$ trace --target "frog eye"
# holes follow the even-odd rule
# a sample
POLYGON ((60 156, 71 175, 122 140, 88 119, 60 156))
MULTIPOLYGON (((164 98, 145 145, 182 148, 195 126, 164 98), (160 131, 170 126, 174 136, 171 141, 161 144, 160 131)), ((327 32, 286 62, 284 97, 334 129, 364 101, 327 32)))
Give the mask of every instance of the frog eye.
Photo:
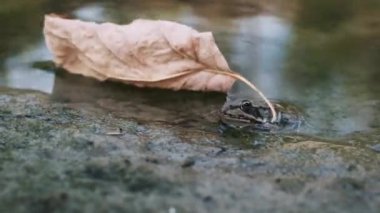
POLYGON ((242 111, 243 109, 243 111, 248 109, 252 107, 252 103, 251 102, 247 100, 243 100, 241 103, 241 106, 240 104, 242 111))

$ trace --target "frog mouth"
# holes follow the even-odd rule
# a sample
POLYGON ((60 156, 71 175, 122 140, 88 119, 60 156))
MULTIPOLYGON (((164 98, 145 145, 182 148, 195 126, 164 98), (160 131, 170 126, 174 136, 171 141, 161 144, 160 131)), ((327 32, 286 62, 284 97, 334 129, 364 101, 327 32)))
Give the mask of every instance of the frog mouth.
POLYGON ((263 117, 257 117, 245 112, 241 111, 241 113, 237 115, 236 114, 232 114, 227 112, 223 112, 224 116, 223 116, 225 120, 230 120, 243 123, 248 123, 246 124, 253 123, 258 124, 263 123, 261 124, 268 123, 272 123, 270 124, 279 123, 282 119, 282 114, 280 111, 277 113, 277 117, 276 121, 273 122, 269 119, 271 118, 263 117))
POLYGON ((257 117, 254 116, 244 112, 242 112, 242 114, 237 115, 224 112, 224 116, 221 116, 226 120, 235 121, 243 123, 248 123, 246 124, 253 123, 264 123, 268 122, 267 119, 264 118, 264 119, 257 117))

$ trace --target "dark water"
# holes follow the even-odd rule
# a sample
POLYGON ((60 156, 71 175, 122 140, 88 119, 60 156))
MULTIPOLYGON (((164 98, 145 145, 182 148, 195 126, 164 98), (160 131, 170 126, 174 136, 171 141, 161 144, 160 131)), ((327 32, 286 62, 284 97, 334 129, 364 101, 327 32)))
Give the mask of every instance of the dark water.
MULTIPOLYGON (((212 31, 219 46, 233 69, 242 72, 258 86, 269 98, 280 99, 299 106, 304 110, 310 126, 306 133, 312 135, 338 139, 344 142, 357 142, 365 144, 375 144, 380 142, 380 2, 376 0, 323 0, 319 1, 307 0, 279 2, 271 1, 260 3, 253 1, 187 1, 102 1, 65 1, 41 0, 35 1, 3 0, 0 9, 0 85, 12 88, 20 88, 38 90, 52 95, 52 100, 68 102, 92 102, 122 117, 130 117, 147 122, 169 122, 180 125, 205 129, 216 129, 216 111, 224 104, 225 95, 212 93, 205 94, 188 92, 177 92, 137 89, 112 83, 102 84, 98 82, 59 72, 53 72, 49 67, 45 68, 38 65, 40 61, 51 60, 51 56, 44 43, 42 32, 43 15, 49 13, 67 14, 80 19, 103 22, 127 23, 137 18, 165 19, 180 22, 191 26, 200 31, 212 31)), ((230 94, 244 94, 245 88, 237 83, 230 94)))

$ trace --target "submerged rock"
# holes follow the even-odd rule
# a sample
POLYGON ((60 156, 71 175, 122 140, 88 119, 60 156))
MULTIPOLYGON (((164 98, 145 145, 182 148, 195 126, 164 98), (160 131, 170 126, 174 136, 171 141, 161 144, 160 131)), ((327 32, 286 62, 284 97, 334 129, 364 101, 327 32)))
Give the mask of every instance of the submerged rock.
POLYGON ((0 89, 0 195, 0 212, 168 212, 273 212, 377 212, 380 207, 380 155, 365 147, 350 144, 319 141, 302 136, 234 135, 220 135, 217 130, 199 129, 163 122, 138 121, 89 103, 60 103, 52 101, 48 95, 30 91, 0 89), (262 146, 255 146, 252 141, 261 142, 262 146), (111 130, 119 130, 117 134, 109 134, 111 130))

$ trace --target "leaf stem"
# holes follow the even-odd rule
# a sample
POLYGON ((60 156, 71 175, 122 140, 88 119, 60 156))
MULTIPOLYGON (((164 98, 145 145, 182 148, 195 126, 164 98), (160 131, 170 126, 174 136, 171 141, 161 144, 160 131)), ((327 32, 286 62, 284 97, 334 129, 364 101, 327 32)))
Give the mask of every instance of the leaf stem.
POLYGON ((237 72, 232 71, 214 70, 210 70, 216 73, 224 75, 229 76, 236 79, 241 81, 247 85, 260 95, 259 96, 263 99, 270 109, 272 114, 272 118, 271 122, 273 122, 277 119, 277 115, 275 109, 271 103, 261 91, 252 83, 243 76, 237 73, 237 72))

